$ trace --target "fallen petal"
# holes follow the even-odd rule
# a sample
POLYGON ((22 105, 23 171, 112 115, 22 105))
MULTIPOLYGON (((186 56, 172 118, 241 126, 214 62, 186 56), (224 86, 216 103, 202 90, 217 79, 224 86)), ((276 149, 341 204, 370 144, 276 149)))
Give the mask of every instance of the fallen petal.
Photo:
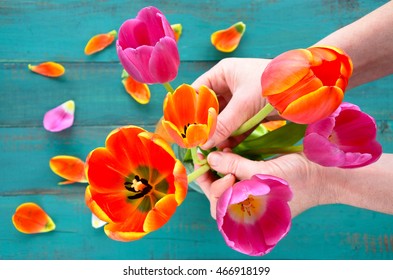
POLYGON ((105 221, 103 221, 97 217, 97 216, 93 214, 95 213, 92 213, 92 217, 91 221, 92 223, 92 227, 98 229, 96 228, 101 228, 103 226, 107 224, 107 222, 105 221))
POLYGON ((150 90, 147 84, 139 82, 135 80, 130 76, 128 75, 126 71, 123 71, 122 78, 122 83, 127 93, 132 97, 139 103, 141 104, 145 104, 149 103, 150 99, 150 90))
POLYGON ((176 43, 178 41, 182 33, 182 26, 179 22, 178 24, 172 24, 171 26, 173 31, 174 31, 176 43))
POLYGON ((59 176, 67 180, 59 183, 59 185, 70 184, 78 182, 81 183, 86 183, 87 181, 85 175, 85 162, 80 159, 76 157, 64 155, 59 155, 51 158, 49 164, 52 171, 59 176))
POLYGON ((88 42, 85 47, 84 52, 86 55, 90 55, 98 52, 104 49, 109 46, 113 42, 117 35, 117 30, 113 30, 105 34, 98 34, 92 37, 88 42))
POLYGON ((52 231, 55 229, 55 225, 53 221, 41 207, 34 203, 28 202, 29 203, 24 203, 19 206, 12 217, 12 221, 14 225, 17 230, 23 233, 29 234, 42 233, 52 231))
POLYGON ((38 65, 34 65, 28 64, 28 67, 31 71, 44 76, 51 77, 58 77, 62 76, 65 72, 65 69, 61 64, 53 62, 45 62, 38 65))
POLYGON ((222 52, 231 52, 235 50, 237 48, 244 33, 246 28, 246 25, 242 22, 240 21, 228 28, 223 30, 219 30, 211 34, 211 42, 216 49, 222 52))
POLYGON ((74 121, 75 104, 73 100, 70 100, 50 110, 44 115, 43 124, 45 129, 52 132, 58 132, 68 128, 72 126, 74 121))

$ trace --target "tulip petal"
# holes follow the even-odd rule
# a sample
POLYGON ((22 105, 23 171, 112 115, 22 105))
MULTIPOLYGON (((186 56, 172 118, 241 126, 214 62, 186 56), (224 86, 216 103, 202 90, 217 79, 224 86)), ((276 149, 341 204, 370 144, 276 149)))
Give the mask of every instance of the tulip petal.
POLYGON ((93 213, 92 214, 92 220, 91 218, 92 227, 98 229, 96 228, 100 228, 107 224, 107 222, 100 219, 93 213))
POLYGON ((106 224, 104 228, 106 235, 110 238, 114 240, 125 242, 134 241, 138 240, 142 238, 149 233, 145 232, 131 232, 123 231, 119 230, 119 225, 117 224, 106 224))
POLYGON ((330 87, 324 86, 317 90, 301 97, 289 104, 285 110, 280 114, 285 118, 292 121, 297 123, 304 124, 312 123, 327 117, 335 111, 343 100, 344 94, 340 88, 336 87, 330 87), (330 98, 324 101, 326 102, 321 102, 321 100, 324 100, 323 96, 326 96, 327 94, 330 98), (311 110, 308 108, 318 108, 318 110, 311 110))
POLYGON ((72 126, 74 122, 75 104, 73 100, 70 100, 48 111, 44 116, 43 125, 45 129, 51 132, 58 132, 66 129, 72 126))
POLYGON ((149 70, 155 81, 159 83, 164 83, 169 82, 175 79, 178 72, 178 68, 180 64, 180 58, 177 46, 175 39, 169 37, 165 37, 160 39, 158 43, 155 46, 151 54, 151 58, 149 62, 149 70))
POLYGON ((58 183, 61 185, 74 183, 76 182, 85 183, 87 182, 84 171, 85 172, 84 168, 85 164, 82 160, 76 157, 64 155, 60 155, 51 158, 49 164, 52 171, 59 176, 67 180, 67 181, 58 183))
POLYGON ((143 83, 141 83, 137 81, 127 74, 126 74, 124 78, 122 79, 122 83, 127 93, 139 103, 141 104, 145 104, 149 103, 150 99, 150 90, 147 84, 143 83))
POLYGON ((192 124, 187 128, 186 137, 187 143, 187 147, 195 147, 199 145, 203 145, 207 140, 209 135, 208 132, 207 125, 201 124, 192 124))
POLYGON ((85 191, 85 200, 86 204, 91 211, 92 211, 92 215, 96 217, 100 220, 107 223, 111 223, 113 222, 108 216, 93 199, 91 194, 90 187, 91 186, 88 186, 85 191))
POLYGON ((222 52, 232 52, 237 48, 244 33, 246 28, 246 25, 242 22, 238 22, 226 29, 222 30, 215 31, 215 32, 211 34, 211 42, 216 49, 222 52))
POLYGON ((53 221, 43 209, 38 205, 29 201, 28 203, 24 203, 17 207, 16 211, 12 217, 12 221, 14 225, 17 230, 23 233, 29 234, 42 233, 52 231, 55 229, 55 225, 53 221))
POLYGON ((86 55, 90 55, 98 52, 104 49, 109 46, 113 42, 116 37, 117 33, 115 29, 105 34, 98 34, 92 37, 88 42, 85 47, 84 52, 86 55))
POLYGON ((169 220, 175 212, 177 207, 178 206, 174 195, 167 195, 157 202, 155 206, 148 214, 145 221, 143 228, 145 232, 150 232, 158 229, 168 222, 169 220))
POLYGON ((65 68, 60 64, 55 62, 45 62, 38 65, 34 65, 28 64, 28 69, 32 70, 31 71, 44 76, 51 77, 58 77, 62 76, 65 72, 65 68))
POLYGON ((196 111, 196 122, 199 123, 207 123, 209 109, 212 108, 218 113, 219 107, 218 99, 217 98, 215 92, 205 86, 201 86, 198 91, 198 99, 196 111))
POLYGON ((123 51, 118 45, 117 49, 120 61, 127 72, 132 77, 136 80, 143 83, 154 83, 154 79, 147 66, 149 65, 150 58, 154 47, 144 45, 134 49, 128 48, 123 51))

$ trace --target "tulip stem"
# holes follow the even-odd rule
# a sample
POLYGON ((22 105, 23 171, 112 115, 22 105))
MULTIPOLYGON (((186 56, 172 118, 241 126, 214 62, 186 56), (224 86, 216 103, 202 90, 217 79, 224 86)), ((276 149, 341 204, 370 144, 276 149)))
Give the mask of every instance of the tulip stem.
POLYGON ((188 183, 194 182, 192 181, 196 180, 199 177, 204 174, 210 170, 210 167, 207 163, 201 166, 197 169, 191 173, 187 175, 188 183))
POLYGON ((167 92, 173 93, 174 91, 173 87, 171 86, 169 82, 165 83, 163 83, 164 88, 168 91, 167 92))
POLYGON ((269 103, 267 103, 259 112, 240 126, 237 130, 232 133, 232 136, 237 136, 242 134, 254 127, 262 122, 269 113, 273 111, 274 107, 269 103))
POLYGON ((191 154, 193 161, 193 163, 199 165, 203 165, 207 163, 207 160, 205 159, 199 159, 197 151, 198 147, 192 147, 191 149, 190 147, 191 154))

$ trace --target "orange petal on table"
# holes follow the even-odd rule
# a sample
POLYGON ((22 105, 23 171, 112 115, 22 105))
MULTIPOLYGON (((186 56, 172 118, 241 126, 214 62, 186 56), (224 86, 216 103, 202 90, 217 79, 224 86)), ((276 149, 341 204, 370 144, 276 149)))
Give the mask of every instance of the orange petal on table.
POLYGON ((76 157, 64 155, 60 155, 51 158, 49 163, 50 167, 53 172, 66 180, 66 181, 59 183, 59 185, 70 184, 78 182, 83 183, 87 182, 85 175, 85 162, 80 159, 76 157))
POLYGON ((179 22, 178 24, 172 24, 171 27, 174 32, 176 42, 178 41, 182 33, 182 26, 179 22))
POLYGON ((42 233, 52 231, 55 229, 55 225, 52 219, 48 215, 41 207, 34 203, 28 202, 29 203, 24 203, 19 206, 12 217, 12 221, 14 225, 17 230, 23 233, 29 234, 42 233))
POLYGON ((45 62, 38 65, 34 65, 28 64, 28 67, 31 71, 44 76, 51 77, 57 77, 61 76, 65 73, 65 69, 61 64, 54 62, 45 62))
POLYGON ((86 55, 90 55, 100 51, 104 49, 110 45, 114 40, 116 38, 117 34, 116 30, 113 30, 105 34, 98 34, 92 37, 88 42, 85 47, 84 52, 86 55))
POLYGON ((143 83, 141 83, 135 80, 124 71, 123 70, 122 79, 123 77, 122 82, 127 93, 132 97, 139 103, 141 104, 145 104, 149 103, 151 94, 150 95, 150 90, 147 84, 143 83))
POLYGON ((228 28, 223 30, 219 30, 211 34, 211 42, 216 48, 218 50, 222 52, 231 52, 235 50, 237 48, 244 33, 246 28, 246 25, 242 22, 240 21, 228 28))

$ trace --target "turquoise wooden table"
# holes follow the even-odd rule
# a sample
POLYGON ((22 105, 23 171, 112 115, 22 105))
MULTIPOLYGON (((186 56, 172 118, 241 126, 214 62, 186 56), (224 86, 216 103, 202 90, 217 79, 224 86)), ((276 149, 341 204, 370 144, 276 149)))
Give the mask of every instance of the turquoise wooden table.
MULTIPOLYGON (((132 124, 151 130, 162 113, 162 102, 165 92, 161 85, 151 86, 152 99, 148 105, 137 104, 124 90, 120 77, 122 69, 118 61, 114 45, 95 55, 86 56, 82 50, 92 35, 118 29, 123 21, 134 16, 143 6, 154 5, 164 12, 171 23, 182 23, 183 33, 179 41, 181 64, 178 77, 173 84, 190 83, 219 60, 227 56, 271 58, 289 49, 309 46, 331 32, 351 22, 381 5, 386 1, 340 0, 279 0, 227 1, 222 0, 192 1, 188 0, 166 1, 159 0, 87 1, 35 1, 5 0, 0 2, 0 235, 0 259, 256 259, 236 252, 227 247, 210 216, 208 202, 204 196, 192 190, 167 225, 139 241, 130 243, 117 242, 107 238, 102 229, 95 229, 90 225, 91 214, 84 202, 85 184, 57 185, 62 179, 49 169, 49 158, 62 154, 85 158, 89 151, 104 144, 105 136, 115 127, 132 124), (57 226, 54 232, 26 236, 14 228, 11 218, 17 206, 28 201, 36 202, 50 214, 57 226), (70 99, 76 102, 75 122, 73 127, 58 133, 47 132, 42 125, 43 114, 48 110, 70 99), (246 23, 247 29, 238 49, 230 54, 218 53, 210 43, 210 34, 218 29, 225 28, 240 20, 246 23), (50 79, 30 72, 26 66, 44 61, 57 61, 66 67, 66 75, 57 79, 50 79)), ((291 231, 272 252, 260 259, 393 259, 393 216, 340 205, 333 205, 314 208, 294 218, 291 231)), ((347 92, 345 100, 356 104, 375 117, 379 127, 378 138, 386 152, 393 152, 393 77, 388 77, 347 92)))

